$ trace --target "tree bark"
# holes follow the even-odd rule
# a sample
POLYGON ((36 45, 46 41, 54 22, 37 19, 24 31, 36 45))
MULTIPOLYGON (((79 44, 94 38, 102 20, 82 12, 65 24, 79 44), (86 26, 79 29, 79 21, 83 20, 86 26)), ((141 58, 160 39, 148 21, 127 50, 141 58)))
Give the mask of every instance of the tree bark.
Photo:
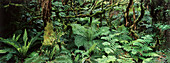
MULTIPOLYGON (((166 44, 165 42, 166 48, 170 48, 170 29, 166 31, 166 36, 165 34, 166 38, 166 44)), ((169 26, 170 24, 170 16, 168 15, 166 20, 167 20, 169 26)), ((167 8, 170 9, 170 2, 167 3, 167 8)))
POLYGON ((51 22, 50 18, 51 14, 51 7, 52 9, 51 4, 51 0, 42 0, 41 3, 42 8, 42 12, 43 18, 42 18, 44 22, 44 28, 46 26, 47 22, 51 22))
MULTIPOLYGON (((166 48, 170 48, 170 30, 167 30, 166 33, 166 44, 165 42, 166 48)), ((167 21, 168 19, 168 25, 170 25, 170 18, 169 15, 167 21)), ((169 8, 169 7, 168 6, 168 8, 169 8)))

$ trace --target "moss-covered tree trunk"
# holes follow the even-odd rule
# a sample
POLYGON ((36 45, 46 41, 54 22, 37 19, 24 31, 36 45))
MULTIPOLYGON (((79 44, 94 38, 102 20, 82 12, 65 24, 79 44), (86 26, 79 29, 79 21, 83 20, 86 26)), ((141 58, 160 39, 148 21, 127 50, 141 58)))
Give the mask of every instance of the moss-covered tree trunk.
POLYGON ((43 45, 52 45, 54 41, 55 38, 54 37, 55 33, 54 35, 52 20, 51 22, 50 16, 51 18, 51 0, 42 0, 41 2, 42 10, 42 14, 43 18, 42 18, 44 22, 44 40, 43 45))

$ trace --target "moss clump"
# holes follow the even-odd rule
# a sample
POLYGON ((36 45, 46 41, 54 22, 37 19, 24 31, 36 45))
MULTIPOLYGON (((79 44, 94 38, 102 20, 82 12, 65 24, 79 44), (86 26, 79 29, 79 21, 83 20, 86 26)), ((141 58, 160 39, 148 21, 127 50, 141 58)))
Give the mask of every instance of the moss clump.
POLYGON ((44 35, 44 40, 43 45, 52 45, 54 43, 55 39, 55 32, 53 30, 53 26, 52 22, 47 22, 47 24, 45 28, 44 35))

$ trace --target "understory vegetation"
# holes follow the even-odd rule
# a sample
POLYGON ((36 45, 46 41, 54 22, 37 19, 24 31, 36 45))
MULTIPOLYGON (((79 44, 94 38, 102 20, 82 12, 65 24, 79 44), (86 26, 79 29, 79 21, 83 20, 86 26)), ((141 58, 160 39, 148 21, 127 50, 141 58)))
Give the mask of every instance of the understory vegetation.
POLYGON ((6 12, 8 17, 5 17, 3 20, 10 23, 4 25, 4 30, 6 30, 0 38, 0 63, 46 63, 166 63, 170 62, 170 48, 164 47, 169 44, 167 38, 168 34, 166 34, 170 28, 170 25, 168 25, 168 21, 170 10, 169 12, 168 0, 107 0, 32 0, 20 1, 16 0, 16 2, 11 0, 2 0, 0 3, 0 8, 6 12))

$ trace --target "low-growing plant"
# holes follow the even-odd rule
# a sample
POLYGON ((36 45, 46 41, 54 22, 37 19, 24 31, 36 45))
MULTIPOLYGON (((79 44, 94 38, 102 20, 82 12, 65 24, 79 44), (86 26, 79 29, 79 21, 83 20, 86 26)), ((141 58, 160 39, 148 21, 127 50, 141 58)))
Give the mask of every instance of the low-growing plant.
MULTIPOLYGON (((12 46, 12 48, 5 48, 1 50, 6 51, 3 53, 8 52, 9 52, 7 55, 11 55, 12 52, 10 51, 13 51, 13 55, 14 54, 21 58, 25 58, 27 55, 30 48, 34 46, 32 45, 35 45, 35 43, 34 43, 42 33, 43 32, 40 32, 34 37, 29 40, 28 37, 26 29, 25 30, 25 31, 23 35, 23 39, 22 40, 24 41, 19 41, 19 39, 21 35, 16 36, 15 34, 14 34, 12 39, 9 38, 9 39, 0 38, 0 40, 1 42, 6 44, 12 46)), ((9 57, 9 58, 5 59, 8 60, 11 58, 8 56, 6 57, 9 57)))

